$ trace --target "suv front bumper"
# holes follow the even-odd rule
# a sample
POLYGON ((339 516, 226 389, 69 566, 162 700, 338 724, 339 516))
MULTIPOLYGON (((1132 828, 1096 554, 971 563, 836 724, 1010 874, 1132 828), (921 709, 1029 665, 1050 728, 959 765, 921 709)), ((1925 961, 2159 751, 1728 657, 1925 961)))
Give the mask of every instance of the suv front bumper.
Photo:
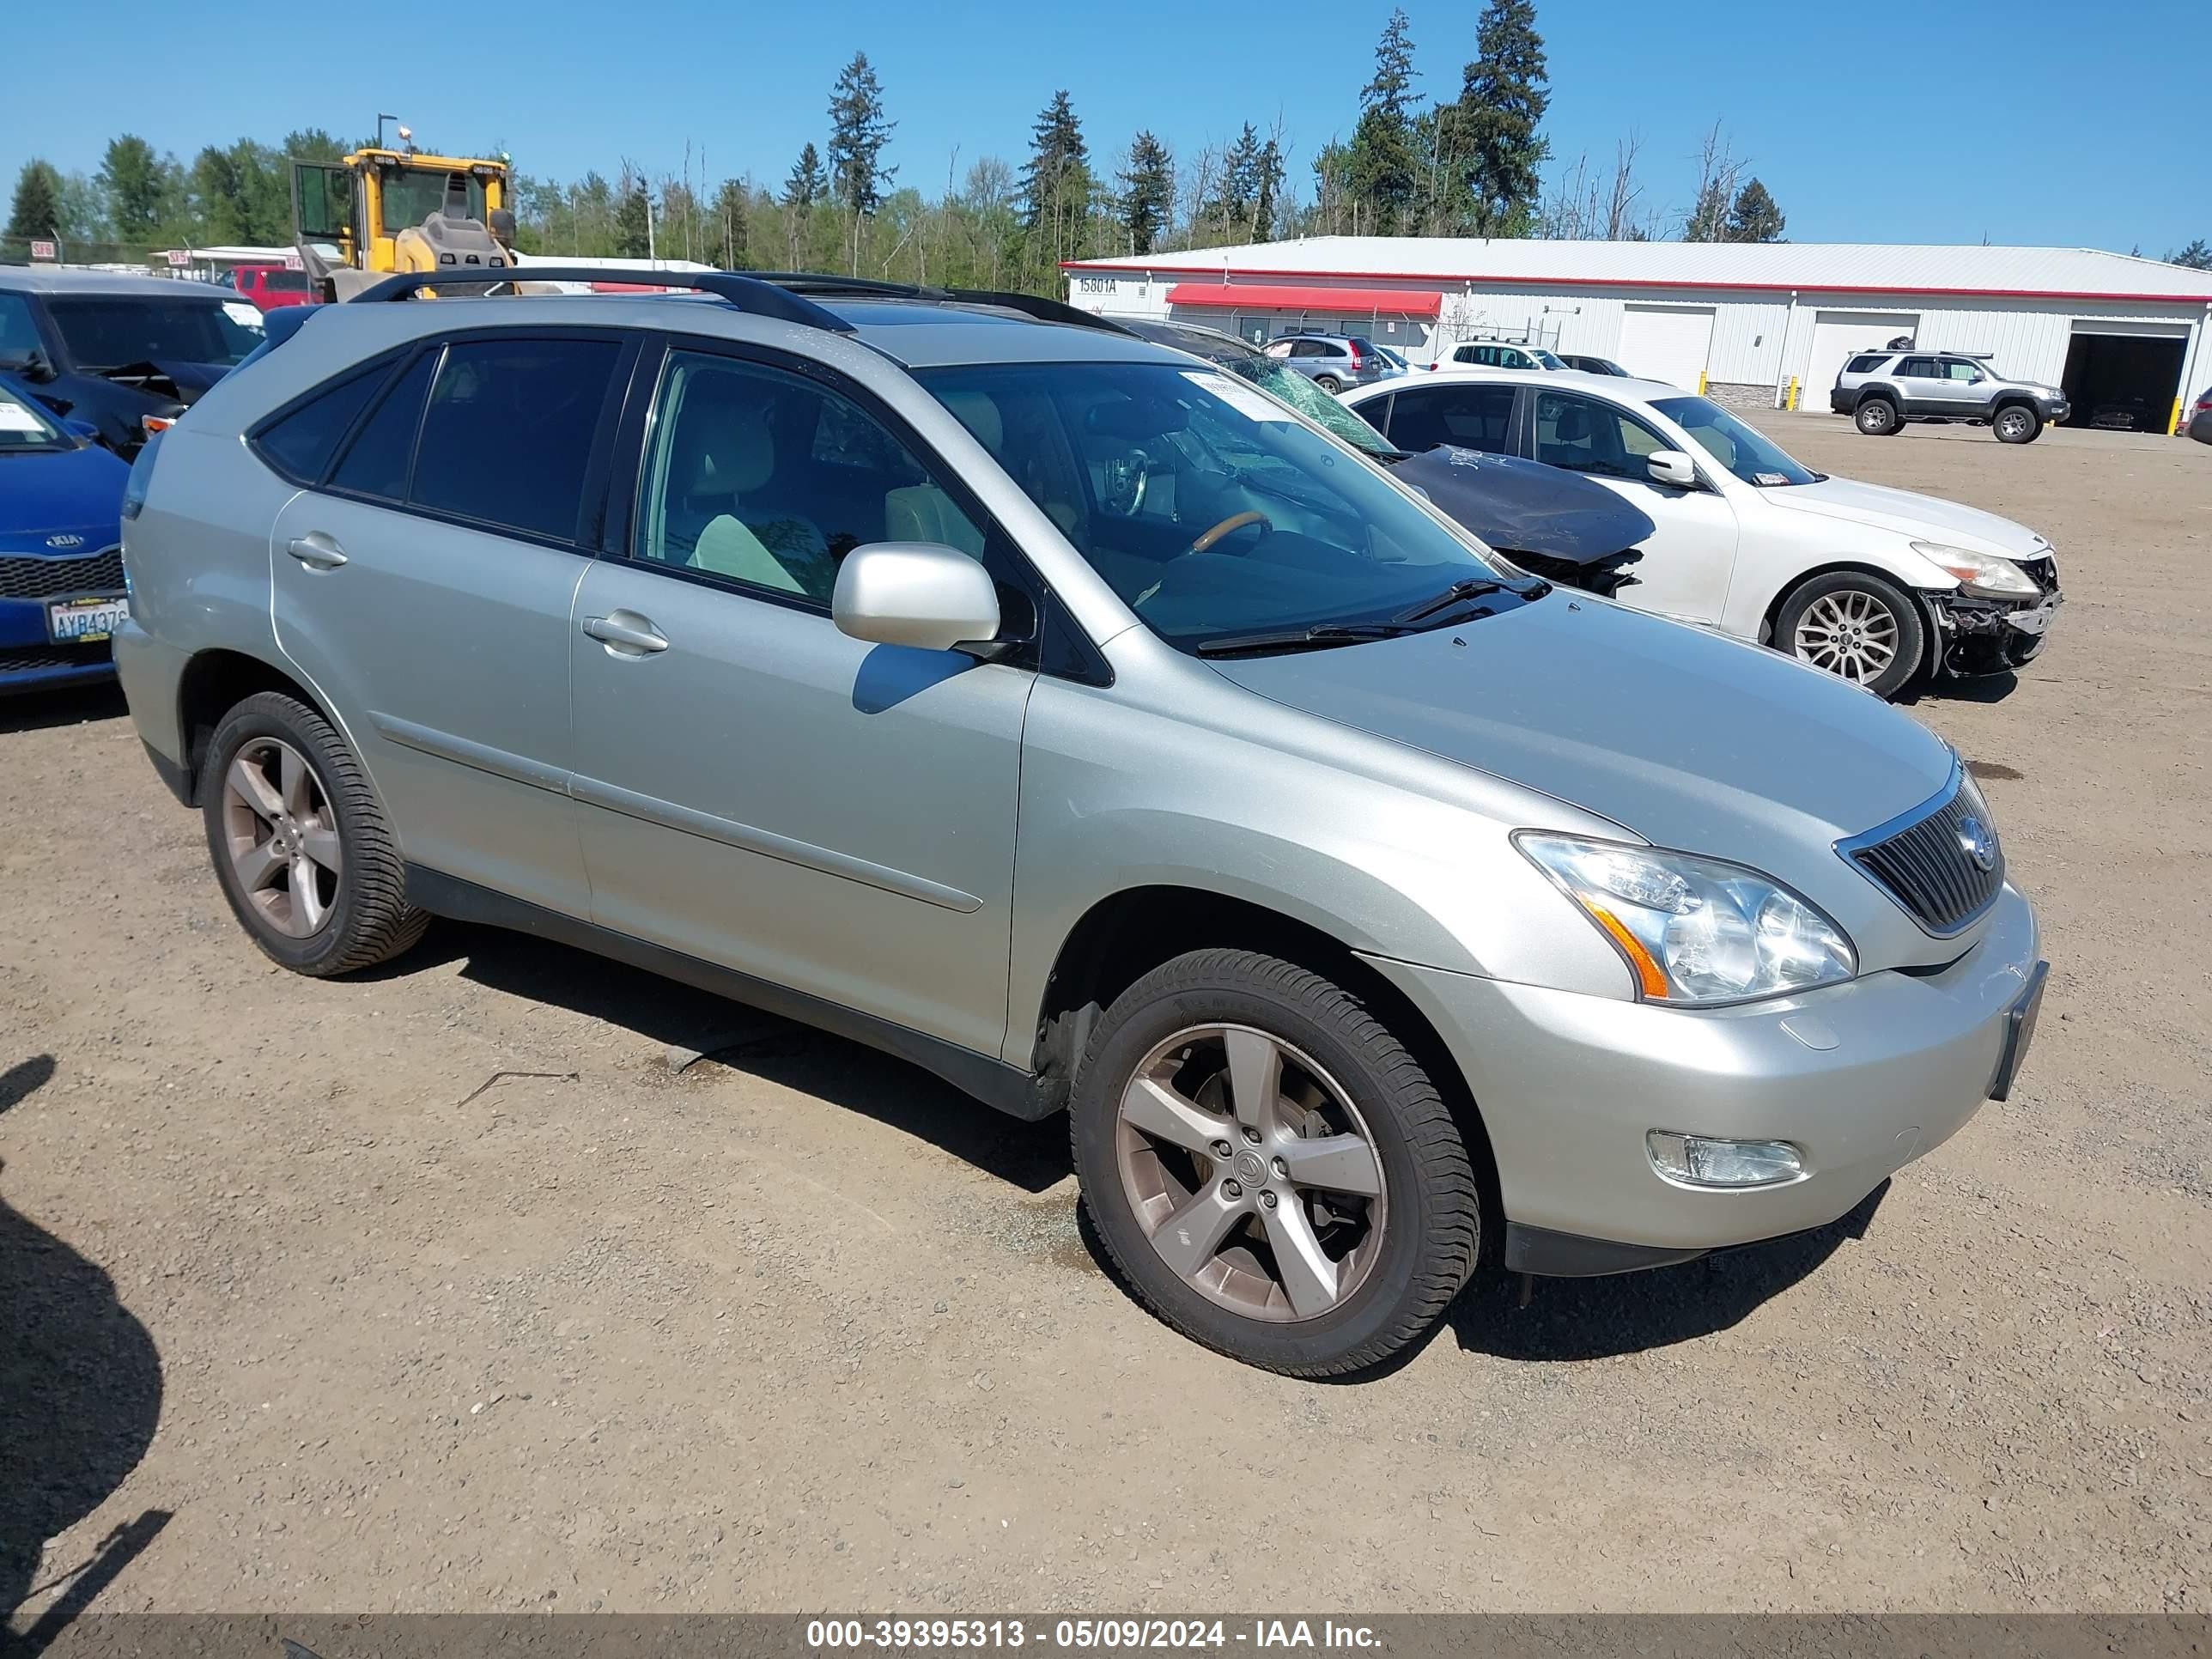
POLYGON ((1370 958, 1430 1018, 1461 1067, 1489 1136, 1508 1224, 1509 1263, 1534 1271, 1607 1272, 1653 1265, 1823 1225, 1844 1215, 1890 1175, 1949 1138, 1980 1108, 2014 1052, 2039 969, 2039 929, 2027 900, 2007 884, 1973 948, 1933 975, 1880 971, 1801 997, 1704 1011, 1604 999, 1370 958), (1653 1129, 1733 1139, 1787 1141, 1800 1149, 1804 1174, 1785 1184, 1725 1190, 1683 1186, 1657 1173, 1644 1138, 1653 1129))

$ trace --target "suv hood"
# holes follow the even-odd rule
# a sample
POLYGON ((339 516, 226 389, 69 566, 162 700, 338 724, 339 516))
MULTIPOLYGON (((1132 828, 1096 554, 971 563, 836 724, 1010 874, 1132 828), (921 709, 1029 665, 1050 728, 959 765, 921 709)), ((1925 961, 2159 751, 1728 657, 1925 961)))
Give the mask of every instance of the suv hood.
POLYGON ((2012 559, 2039 557, 2048 549, 2044 538, 2018 523, 1978 509, 1931 496, 1831 476, 1814 483, 1760 490, 1762 501, 1783 508, 1893 531, 1907 538, 1940 542, 2012 559))
POLYGON ((1924 803, 1947 784, 1954 765, 1951 750, 1919 723, 1854 686, 1765 649, 1556 589, 1541 600, 1471 623, 1354 646, 1210 663, 1232 682, 1278 702, 1462 763, 1597 813, 1657 845, 1741 861, 1794 884, 1817 902, 1841 880, 1864 889, 1832 846, 1924 803))

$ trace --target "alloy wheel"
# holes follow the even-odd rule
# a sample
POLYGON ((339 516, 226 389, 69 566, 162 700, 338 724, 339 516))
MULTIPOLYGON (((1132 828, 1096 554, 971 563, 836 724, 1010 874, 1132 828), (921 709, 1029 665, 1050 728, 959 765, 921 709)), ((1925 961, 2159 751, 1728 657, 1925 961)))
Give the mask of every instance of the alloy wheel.
POLYGON ((1115 1148, 1124 1194, 1155 1251, 1172 1271, 1210 1300, 1247 1317, 1285 1323, 1316 1318, 1340 1306, 1358 1290, 1380 1256, 1388 1218, 1386 1184, 1374 1137, 1342 1087, 1310 1056, 1257 1029, 1229 1023, 1186 1027, 1157 1045, 1133 1071, 1119 1103, 1115 1148))
POLYGON ((2029 427, 2029 417, 2023 412, 2016 409, 2005 411, 1998 416, 1997 429, 2000 435, 2006 438, 2015 440, 2026 434, 2029 427))
POLYGON ((1793 642, 1796 654, 1806 663, 1856 683, 1869 684, 1887 671, 1897 658, 1899 629, 1896 617, 1877 596, 1862 589, 1847 588, 1823 594, 1808 605, 1796 623, 1793 642))
POLYGON ((274 931, 295 939, 310 938, 327 925, 337 902, 343 860, 335 817, 319 778, 301 754, 289 744, 273 738, 254 738, 240 747, 222 782, 224 844, 240 892, 274 931))

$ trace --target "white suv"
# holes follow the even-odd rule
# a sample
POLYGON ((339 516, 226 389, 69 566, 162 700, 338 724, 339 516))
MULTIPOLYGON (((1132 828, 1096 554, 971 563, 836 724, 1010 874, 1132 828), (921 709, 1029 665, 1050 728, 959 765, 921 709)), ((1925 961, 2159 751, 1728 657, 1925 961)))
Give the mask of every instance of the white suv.
POLYGON ((1343 400, 1401 449, 1419 452, 1442 445, 1528 458, 1589 476, 1643 509, 1656 526, 1620 602, 1761 642, 1892 697, 1922 673, 1975 674, 2009 671, 2039 654, 2060 599, 2054 556, 2046 539, 2014 521, 1938 498, 1825 476, 1804 467, 1765 435, 1714 402, 1656 382, 1566 372, 1449 371, 1346 392, 1343 400))

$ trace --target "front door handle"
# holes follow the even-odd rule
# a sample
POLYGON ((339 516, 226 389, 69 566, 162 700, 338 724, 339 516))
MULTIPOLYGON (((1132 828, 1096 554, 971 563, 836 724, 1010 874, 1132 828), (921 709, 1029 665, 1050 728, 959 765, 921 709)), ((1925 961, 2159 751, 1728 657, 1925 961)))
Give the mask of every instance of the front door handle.
POLYGON ((611 654, 636 656, 659 653, 668 648, 668 640, 659 633, 650 620, 633 611, 619 610, 607 616, 589 617, 581 624, 584 633, 607 646, 611 654))
POLYGON ((347 556, 334 539, 323 532, 315 531, 289 540, 287 550, 296 560, 311 568, 325 570, 333 569, 347 563, 347 556))

